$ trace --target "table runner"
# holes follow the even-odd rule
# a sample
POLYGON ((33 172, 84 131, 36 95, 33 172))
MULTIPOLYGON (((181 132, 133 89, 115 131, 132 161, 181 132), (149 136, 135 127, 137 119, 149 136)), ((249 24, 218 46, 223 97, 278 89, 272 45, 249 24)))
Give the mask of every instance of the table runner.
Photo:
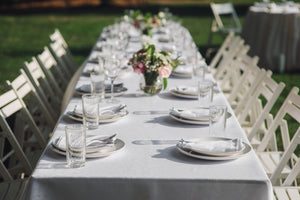
MULTIPOLYGON (((184 155, 177 151, 175 147, 176 142, 182 138, 189 139, 205 136, 209 136, 209 127, 205 126, 182 124, 168 117, 168 110, 173 107, 185 107, 189 108, 198 106, 198 101, 177 98, 173 96, 166 90, 162 91, 159 95, 150 97, 144 95, 139 89, 139 76, 132 72, 123 73, 119 80, 123 81, 128 90, 125 94, 117 98, 127 105, 130 113, 126 118, 113 123, 101 124, 98 129, 94 131, 100 134, 107 134, 118 133, 117 137, 125 142, 125 148, 109 157, 97 159, 88 159, 85 167, 73 169, 65 168, 66 160, 64 156, 58 155, 50 150, 48 145, 30 180, 25 199, 73 199, 126 199, 130 200, 139 199, 192 199, 216 199, 231 200, 235 199, 244 200, 254 199, 259 200, 272 200, 272 186, 262 167, 253 151, 238 159, 229 161, 209 161, 191 158, 184 155)), ((226 137, 234 138, 238 137, 249 143, 235 116, 223 94, 219 93, 214 96, 214 104, 226 104, 233 115, 227 122, 226 137)), ((74 122, 63 115, 58 123, 51 141, 60 135, 64 135, 64 125, 74 122)), ((195 80, 188 79, 168 78, 168 89, 176 86, 195 84, 195 80)), ((74 95, 71 99, 65 111, 72 110, 76 104, 81 104, 81 97, 74 95)), ((75 87, 89 83, 89 78, 81 75, 75 87)), ((213 78, 209 73, 207 77, 213 78)))

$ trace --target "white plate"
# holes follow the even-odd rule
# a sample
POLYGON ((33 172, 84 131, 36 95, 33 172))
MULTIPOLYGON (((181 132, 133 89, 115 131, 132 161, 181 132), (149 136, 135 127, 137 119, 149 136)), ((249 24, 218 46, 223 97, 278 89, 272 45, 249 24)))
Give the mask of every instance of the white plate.
MULTIPOLYGON (((115 144, 115 148, 107 149, 108 148, 104 149, 103 147, 103 151, 98 151, 86 154, 86 158, 97 158, 106 157, 122 149, 125 145, 125 144, 122 140, 118 139, 116 139, 115 144)), ((51 144, 50 146, 51 150, 61 155, 66 155, 66 152, 56 148, 56 147, 51 144)))
POLYGON ((192 78, 192 73, 180 73, 173 71, 171 74, 172 76, 180 78, 192 78))
MULTIPOLYGON (((114 92, 113 95, 115 97, 123 95, 128 89, 125 87, 124 88, 123 86, 122 91, 118 92, 114 92)), ((75 90, 77 94, 81 95, 86 94, 88 94, 88 92, 85 92, 81 90, 78 88, 75 89, 75 90)), ((111 93, 105 93, 105 97, 111 97, 111 93)))
MULTIPOLYGON (((243 144, 245 147, 241 152, 233 154, 234 155, 226 156, 214 156, 203 154, 198 153, 193 151, 181 148, 177 143, 176 147, 181 153, 182 153, 188 156, 200 159, 209 160, 220 161, 231 160, 239 158, 243 156, 251 151, 251 146, 246 143, 243 142, 243 144)), ((193 140, 205 140, 208 138, 206 137, 202 137, 204 138, 199 138, 193 140)), ((217 139, 221 139, 223 138, 219 138, 217 139)), ((229 138, 225 138, 223 139, 227 139, 229 138)))
MULTIPOLYGON (((100 123, 109 123, 114 122, 118 120, 122 119, 128 115, 129 113, 126 109, 126 113, 121 115, 122 114, 117 114, 112 116, 114 117, 106 119, 101 119, 101 117, 100 115, 99 122, 100 123)), ((71 113, 73 112, 69 111, 68 111, 66 115, 70 118, 76 121, 81 122, 83 121, 83 118, 75 115, 71 113)), ((105 117, 107 117, 106 115, 105 117)))
POLYGON ((188 124, 199 125, 209 125, 209 119, 208 121, 192 120, 185 119, 171 114, 169 112, 170 117, 171 117, 177 121, 188 124))
MULTIPOLYGON (((223 152, 215 152, 192 149, 189 150, 192 151, 196 153, 198 153, 202 155, 213 156, 218 156, 216 157, 223 156, 232 156, 236 154, 241 154, 244 150, 246 147, 244 144, 243 147, 239 150, 235 151, 223 152)), ((203 138, 199 138, 186 141, 189 142, 194 142, 192 143, 202 142, 219 141, 231 141, 233 140, 229 138, 217 137, 201 137, 203 138)), ((179 148, 181 148, 180 146, 179 148)))
POLYGON ((196 95, 190 95, 181 93, 177 91, 176 87, 172 88, 168 91, 171 93, 171 94, 177 97, 183 98, 194 99, 198 99, 198 95, 194 96, 196 95))

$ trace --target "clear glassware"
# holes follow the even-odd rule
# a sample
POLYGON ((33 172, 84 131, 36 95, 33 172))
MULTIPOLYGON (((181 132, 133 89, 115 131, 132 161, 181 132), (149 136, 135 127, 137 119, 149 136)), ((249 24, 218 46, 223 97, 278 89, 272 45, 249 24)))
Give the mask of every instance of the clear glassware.
POLYGON ((119 74, 121 69, 119 60, 115 57, 117 56, 112 56, 111 58, 107 58, 105 59, 104 68, 104 72, 106 76, 111 82, 111 95, 110 93, 111 98, 107 102, 114 103, 119 101, 114 98, 114 82, 116 78, 117 78, 119 74))

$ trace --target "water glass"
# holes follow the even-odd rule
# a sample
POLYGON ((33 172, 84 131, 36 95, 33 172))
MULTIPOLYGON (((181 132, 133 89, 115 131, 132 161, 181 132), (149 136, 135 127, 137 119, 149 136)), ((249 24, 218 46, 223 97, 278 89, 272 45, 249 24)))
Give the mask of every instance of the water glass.
POLYGON ((102 101, 105 99, 105 77, 104 73, 92 73, 90 74, 91 86, 91 93, 94 95, 99 96, 101 102, 102 101))
POLYGON ((213 100, 213 82, 208 80, 199 80, 198 83, 198 100, 201 108, 202 107, 208 108, 212 102, 213 100))
POLYGON ((118 59, 114 56, 111 57, 113 58, 106 58, 105 61, 104 68, 104 72, 106 76, 111 82, 111 91, 110 95, 111 97, 109 101, 107 102, 114 103, 118 102, 118 100, 114 99, 114 82, 117 77, 119 74, 121 69, 120 67, 120 63, 118 59))
POLYGON ((214 105, 209 107, 210 119, 210 125, 209 123, 210 129, 209 128, 211 137, 212 136, 216 136, 223 137, 225 136, 226 124, 226 120, 227 106, 225 105, 214 105))
POLYGON ((86 155, 86 129, 84 125, 80 124, 74 124, 72 125, 68 125, 65 127, 66 145, 66 157, 68 166, 71 168, 83 167, 85 165, 86 155))
POLYGON ((90 94, 84 94, 82 97, 83 116, 83 123, 86 127, 88 129, 97 129, 99 125, 99 105, 100 97, 96 95, 90 94))

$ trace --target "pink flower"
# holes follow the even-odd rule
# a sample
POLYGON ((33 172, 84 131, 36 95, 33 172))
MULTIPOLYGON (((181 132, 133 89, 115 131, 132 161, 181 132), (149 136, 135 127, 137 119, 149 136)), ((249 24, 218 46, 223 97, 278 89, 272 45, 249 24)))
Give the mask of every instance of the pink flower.
POLYGON ((137 66, 138 67, 134 67, 134 72, 138 73, 138 74, 142 73, 143 74, 146 69, 146 66, 140 61, 138 61, 137 66))
POLYGON ((163 66, 158 69, 159 75, 163 78, 168 78, 170 75, 172 71, 172 67, 169 65, 165 66, 163 66))
POLYGON ((136 20, 133 25, 136 29, 137 28, 139 27, 139 22, 140 21, 136 20))

